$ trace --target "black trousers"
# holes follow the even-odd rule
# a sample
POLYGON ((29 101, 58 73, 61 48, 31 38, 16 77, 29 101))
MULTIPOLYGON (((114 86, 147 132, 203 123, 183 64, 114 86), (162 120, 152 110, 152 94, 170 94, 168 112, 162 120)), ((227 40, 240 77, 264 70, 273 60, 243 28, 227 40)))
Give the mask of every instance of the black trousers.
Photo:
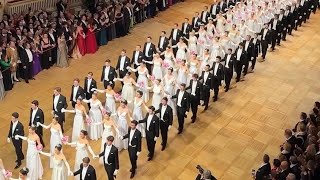
POLYGON ((204 103, 205 108, 209 108, 208 107, 210 96, 210 88, 204 85, 203 84, 202 97, 201 99, 205 102, 204 103))
POLYGON ((124 33, 127 35, 129 32, 130 24, 131 20, 130 17, 128 17, 124 19, 124 33))
POLYGON ((23 66, 22 73, 22 77, 26 82, 30 79, 32 78, 32 61, 31 63, 27 63, 25 66, 24 68, 23 66))
MULTIPOLYGON (((138 72, 139 71, 135 72, 136 79, 137 79, 139 74, 138 72)), ((135 64, 134 64, 134 69, 138 69, 136 68, 140 66, 135 64)), ((149 70, 148 69, 148 71, 149 71, 149 70)))
POLYGON ((255 56, 253 56, 253 59, 251 61, 251 70, 254 70, 256 62, 257 57, 255 56))
POLYGON ((151 132, 146 131, 146 138, 147 146, 149 153, 149 157, 152 158, 153 158, 154 154, 156 141, 154 141, 154 136, 149 135, 147 134, 151 132))
POLYGON ((232 68, 234 67, 228 68, 225 67, 225 85, 226 83, 225 90, 228 91, 229 90, 231 81, 233 75, 233 71, 232 68))
POLYGON ((12 142, 14 146, 17 158, 17 163, 20 164, 22 163, 20 162, 24 159, 24 155, 22 151, 22 141, 21 139, 17 140, 13 137, 12 140, 12 142))
POLYGON ((262 58, 265 59, 268 47, 268 42, 266 40, 262 40, 261 43, 261 45, 262 49, 261 47, 262 54, 262 58))
POLYGON ((282 40, 286 40, 287 30, 288 32, 287 26, 286 29, 282 31, 282 40))
POLYGON ((56 114, 59 118, 58 124, 59 123, 60 124, 62 133, 64 133, 64 128, 63 127, 65 119, 65 114, 64 113, 55 111, 54 114, 55 112, 55 116, 56 114))
POLYGON ((114 180, 114 175, 113 174, 115 170, 115 167, 111 164, 112 165, 104 164, 104 167, 107 173, 108 179, 109 180, 114 180))
POLYGON ((177 111, 178 125, 179 125, 178 129, 181 133, 182 132, 184 128, 185 114, 187 110, 186 109, 186 108, 181 107, 177 106, 177 111))
POLYGON ((273 51, 274 49, 276 44, 277 36, 277 31, 272 29, 271 32, 271 47, 273 51))
POLYGON ((221 81, 219 79, 215 79, 214 77, 213 82, 213 86, 214 94, 213 99, 217 100, 219 92, 219 86, 221 85, 221 81))
POLYGON ((152 18, 155 17, 157 12, 156 13, 156 9, 157 5, 155 4, 151 4, 149 5, 150 15, 152 18))
MULTIPOLYGON (((119 70, 119 76, 120 78, 124 78, 127 72, 127 70, 122 70, 124 71, 119 70)), ((120 83, 123 85, 123 82, 120 83)))
MULTIPOLYGON (((87 100, 90 100, 92 96, 92 92, 86 92, 85 95, 87 100)), ((90 102, 87 103, 89 109, 91 109, 90 102)))
POLYGON ((137 148, 135 147, 129 146, 128 149, 129 156, 132 168, 132 172, 136 172, 135 171, 137 167, 137 157, 138 159, 137 152, 137 148))
POLYGON ((242 65, 241 61, 236 60, 235 63, 235 69, 236 73, 237 77, 236 75, 236 80, 237 82, 240 81, 242 66, 242 65))
POLYGON ((162 139, 162 143, 161 143, 163 147, 166 147, 167 143, 168 135, 168 131, 169 123, 167 122, 163 122, 165 121, 160 120, 160 130, 162 139))
POLYGON ((76 102, 72 101, 72 107, 75 108, 76 102))
MULTIPOLYGON (((146 63, 146 67, 148 70, 149 74, 152 74, 152 64, 146 63)), ((153 58, 154 57, 146 57, 146 61, 148 62, 152 62, 153 58)))
POLYGON ((192 113, 192 117, 191 118, 192 120, 196 120, 197 116, 198 107, 199 103, 200 100, 198 96, 191 95, 190 98, 190 105, 192 113))

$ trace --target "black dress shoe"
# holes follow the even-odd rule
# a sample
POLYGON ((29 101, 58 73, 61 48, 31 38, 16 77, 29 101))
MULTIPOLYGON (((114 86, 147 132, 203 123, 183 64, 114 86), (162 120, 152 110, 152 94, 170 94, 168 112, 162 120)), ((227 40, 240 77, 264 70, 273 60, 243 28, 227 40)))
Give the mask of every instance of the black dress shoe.
POLYGON ((204 111, 208 110, 208 106, 207 105, 204 109, 204 111))
POLYGON ((27 80, 24 81, 28 84, 30 82, 27 80))
POLYGON ((162 146, 161 151, 164 151, 166 147, 164 146, 162 146))
POLYGON ((18 163, 15 167, 14 169, 18 169, 21 165, 21 163, 18 163))
POLYGON ((191 123, 195 123, 196 118, 193 118, 191 122, 191 123))
POLYGON ((130 179, 134 178, 135 174, 135 172, 132 172, 130 176, 130 179))
POLYGON ((128 171, 132 172, 132 168, 128 171))
POLYGON ((150 157, 146 160, 149 161, 153 160, 152 159, 152 157, 150 157))
POLYGON ((182 130, 179 130, 177 134, 181 134, 182 132, 182 130))

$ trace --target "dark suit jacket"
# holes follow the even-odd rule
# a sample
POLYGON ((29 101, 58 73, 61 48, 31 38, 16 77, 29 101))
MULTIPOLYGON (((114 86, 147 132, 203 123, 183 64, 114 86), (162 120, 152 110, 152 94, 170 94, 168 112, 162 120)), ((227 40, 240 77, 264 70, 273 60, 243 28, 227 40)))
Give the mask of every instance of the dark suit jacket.
POLYGON ((105 154, 105 150, 107 145, 105 142, 104 146, 104 150, 99 154, 99 157, 102 157, 103 156, 103 162, 105 165, 105 159, 107 158, 107 162, 115 168, 113 169, 119 169, 119 163, 118 150, 113 144, 110 151, 108 157, 107 157, 104 156, 105 154))
MULTIPOLYGON (((85 93, 84 89, 80 86, 79 86, 75 97, 76 101, 80 96, 83 100, 85 97, 85 93)), ((73 96, 74 94, 73 93, 74 85, 72 85, 71 92, 70 101, 73 101, 73 96)))
MULTIPOLYGON (((208 180, 206 179, 202 179, 200 174, 198 174, 196 178, 196 180, 208 180)), ((211 175, 210 180, 217 180, 215 177, 211 175)))
POLYGON ((29 63, 29 58, 25 49, 20 46, 16 47, 18 48, 18 54, 22 65, 25 66, 29 63))
POLYGON ((66 4, 65 6, 62 0, 60 0, 60 1, 56 3, 56 8, 57 6, 58 13, 63 12, 64 12, 66 8, 66 4))
POLYGON ((225 79, 224 78, 224 66, 220 63, 219 62, 218 67, 216 75, 214 75, 214 70, 216 63, 217 62, 214 62, 212 68, 211 68, 213 72, 212 75, 213 73, 213 79, 214 81, 218 81, 220 85, 221 80, 225 79))
POLYGON ((176 37, 175 38, 174 36, 174 30, 176 29, 172 29, 170 35, 168 39, 171 40, 173 46, 174 45, 179 41, 179 40, 182 35, 182 34, 181 30, 177 29, 176 37), (174 37, 175 39, 174 41, 174 37))
MULTIPOLYGON (((201 83, 203 84, 203 89, 213 89, 213 74, 209 72, 209 74, 205 82, 201 83)), ((204 82, 204 75, 205 71, 203 71, 201 77, 200 75, 199 80, 202 80, 202 78, 204 82)))
POLYGON ((147 54, 149 56, 147 57, 152 57, 153 55, 154 53, 155 55, 156 49, 156 48, 154 44, 152 42, 149 49, 147 53, 146 53, 147 50, 146 45, 147 47, 147 42, 144 44, 143 53, 145 56, 147 54))
POLYGON ((270 35, 271 37, 271 31, 269 29, 265 29, 263 28, 259 34, 260 36, 261 34, 261 41, 265 41, 269 43, 268 44, 270 43, 271 39, 270 35), (265 39, 263 40, 264 31, 268 31, 267 32, 265 36, 265 39))
MULTIPOLYGON (((138 152, 141 152, 141 132, 137 129, 136 128, 133 136, 131 140, 131 144, 133 148, 134 147, 136 148, 138 152)), ((128 144, 130 144, 130 136, 131 128, 128 129, 128 134, 124 135, 123 138, 124 139, 128 138, 129 140, 128 139, 128 144)))
POLYGON ((164 37, 163 45, 162 48, 160 47, 161 37, 161 35, 159 38, 158 47, 161 52, 165 51, 169 44, 169 39, 166 37, 164 37))
POLYGON ((192 24, 191 25, 194 30, 196 30, 200 27, 201 21, 201 20, 198 16, 196 20, 196 17, 193 17, 192 20, 192 24))
MULTIPOLYGON (((138 63, 141 63, 144 58, 144 55, 142 51, 138 51, 137 53, 137 51, 133 51, 133 55, 131 60, 131 64, 135 64, 135 62, 136 53, 140 54, 138 56, 138 63)), ((140 65, 138 64, 136 64, 136 65, 140 65)))
POLYGON ((182 34, 188 36, 186 35, 190 35, 189 34, 192 30, 192 26, 188 23, 184 23, 186 22, 182 23, 181 30, 182 34), (186 34, 184 34, 184 30, 186 24, 186 34))
MULTIPOLYGON (((66 109, 68 106, 68 105, 66 101, 66 97, 60 94, 59 101, 58 99, 57 107, 56 107, 58 112, 62 112, 61 111, 62 108, 66 109)), ((53 105, 52 110, 55 110, 54 103, 55 94, 54 96, 53 94, 53 105)))
POLYGON ((168 125, 172 125, 173 119, 173 112, 172 108, 168 105, 167 106, 165 112, 161 112, 161 109, 163 105, 162 106, 162 102, 161 104, 160 102, 159 109, 155 111, 155 114, 159 113, 159 118, 161 118, 163 113, 164 113, 163 118, 163 122, 164 120, 167 124, 168 122, 168 125))
POLYGON ((201 17, 201 21, 206 24, 207 23, 210 16, 210 12, 209 11, 207 11, 206 15, 204 14, 204 11, 201 12, 201 16, 200 17, 201 17), (202 20, 205 18, 205 21, 202 20), (204 17, 205 16, 205 17, 204 17))
POLYGON ((217 12, 215 13, 219 14, 221 10, 222 13, 225 13, 225 9, 227 8, 227 4, 225 3, 224 2, 221 9, 221 3, 223 2, 219 2, 217 5, 217 11, 216 9, 217 12))
MULTIPOLYGON (((185 90, 182 98, 181 101, 181 108, 185 108, 185 111, 189 111, 190 104, 189 102, 190 98, 190 94, 187 92, 185 90)), ((178 97, 180 90, 181 89, 178 89, 175 95, 172 96, 172 99, 177 98, 177 104, 178 102, 178 97)))
POLYGON ((225 64, 224 68, 225 74, 226 76, 226 73, 232 74, 233 73, 234 65, 234 60, 235 60, 233 55, 231 53, 231 55, 228 65, 229 68, 226 67, 227 63, 226 65, 227 61, 227 58, 228 54, 226 54, 223 60, 222 59, 222 63, 224 60, 225 64))
MULTIPOLYGON (((196 86, 195 97, 197 97, 198 102, 200 100, 200 96, 202 89, 202 85, 200 81, 198 79, 196 86)), ((191 92, 192 94, 192 89, 193 79, 191 79, 189 84, 190 84, 187 88, 186 86, 186 90, 190 89, 190 94, 192 97, 191 92)))
MULTIPOLYGON (((126 67, 130 66, 130 58, 127 56, 125 56, 125 62, 123 67, 123 71, 127 71, 126 67)), ((122 56, 121 55, 118 57, 118 61, 116 66, 116 70, 120 70, 121 60, 122 56)))
MULTIPOLYGON (((117 74, 115 68, 111 66, 110 67, 110 68, 108 76, 109 81, 113 81, 114 78, 117 78, 117 74)), ((103 66, 101 77, 101 83, 103 81, 105 76, 105 72, 106 66, 103 66)))
MULTIPOLYGON (((31 126, 35 126, 35 127, 37 126, 37 122, 41 123, 42 125, 44 122, 44 115, 43 111, 39 108, 38 108, 35 114, 34 119, 32 124, 32 114, 33 110, 31 108, 30 113, 30 117, 29 124, 30 128, 31 126)), ((40 126, 36 128, 36 132, 37 134, 42 136, 43 135, 43 131, 42 126, 40 126)))
MULTIPOLYGON (((247 53, 244 49, 244 48, 243 46, 242 52, 240 57, 240 61, 242 64, 247 62, 248 61, 247 57, 247 53)), ((237 48, 234 54, 235 62, 237 61, 237 53, 239 49, 240 48, 237 48)))
POLYGON ((148 126, 147 128, 148 123, 147 122, 149 115, 149 113, 147 113, 146 117, 142 120, 137 121, 140 123, 145 123, 146 137, 151 140, 155 137, 159 137, 159 118, 154 114, 151 120, 149 127, 149 132, 148 130, 148 126))
MULTIPOLYGON (((279 33, 281 32, 282 26, 280 25, 282 25, 280 20, 277 20, 276 28, 276 32, 279 33)), ((270 23, 271 29, 272 31, 273 27, 273 22, 275 21, 274 17, 272 20, 271 18, 269 25, 270 23)))
POLYGON ((15 129, 13 131, 15 132, 12 132, 12 128, 13 124, 11 120, 10 124, 10 128, 8 134, 8 138, 15 139, 16 134, 17 135, 24 136, 24 128, 23 124, 19 121, 18 122, 15 129))
POLYGON ((94 92, 90 91, 94 88, 97 88, 97 84, 95 80, 93 79, 92 78, 91 83, 89 88, 89 92, 87 92, 88 86, 88 79, 86 76, 84 83, 84 89, 85 93, 90 93, 91 94, 94 92))
MULTIPOLYGON (((86 173, 84 180, 97 180, 96 175, 95 168, 94 170, 93 166, 89 165, 89 166, 86 173)), ((74 172, 74 176, 76 176, 80 174, 80 179, 82 179, 82 175, 83 165, 81 162, 80 169, 78 171, 74 172)))
POLYGON ((269 175, 271 172, 271 167, 270 163, 268 163, 264 165, 257 170, 255 180, 266 180, 269 175))
MULTIPOLYGON (((247 53, 247 57, 249 61, 252 56, 253 58, 254 53, 254 47, 251 39, 248 43, 248 47, 246 51, 247 53)), ((245 51, 245 45, 247 41, 248 40, 244 40, 243 42, 244 46, 243 48, 245 51)))

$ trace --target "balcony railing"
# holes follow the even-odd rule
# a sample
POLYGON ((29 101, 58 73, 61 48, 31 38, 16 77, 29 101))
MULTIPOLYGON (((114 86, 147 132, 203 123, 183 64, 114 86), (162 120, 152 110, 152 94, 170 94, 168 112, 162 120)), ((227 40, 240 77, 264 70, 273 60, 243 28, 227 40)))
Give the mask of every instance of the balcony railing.
MULTIPOLYGON (((44 9, 48 11, 55 11, 56 9, 56 3, 60 0, 17 0, 9 2, 8 2, 5 7, 5 12, 10 15, 17 13, 19 14, 25 12, 26 12, 30 7, 32 11, 44 9)), ((81 0, 68 0, 68 7, 73 7, 80 6, 82 2, 81 0)))

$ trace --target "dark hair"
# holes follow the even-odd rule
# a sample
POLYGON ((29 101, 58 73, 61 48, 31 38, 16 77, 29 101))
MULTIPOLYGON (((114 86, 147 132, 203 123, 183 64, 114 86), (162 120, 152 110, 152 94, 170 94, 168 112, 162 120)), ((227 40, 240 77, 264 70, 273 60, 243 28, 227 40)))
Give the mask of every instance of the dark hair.
POLYGON ((171 70, 169 71, 173 72, 173 68, 171 67, 169 67, 168 70, 171 70))
POLYGON ((181 83, 180 86, 186 87, 186 84, 185 83, 181 83))
POLYGON ((60 93, 61 92, 61 88, 60 87, 56 87, 53 89, 60 93))
POLYGON ((126 105, 128 104, 127 100, 121 100, 120 104, 121 103, 122 103, 126 105))
POLYGON ((168 99, 167 97, 163 97, 162 100, 165 100, 167 103, 168 99))
POLYGON ((166 34, 166 31, 160 31, 165 34, 166 34))
POLYGON ((59 151, 63 150, 62 149, 62 145, 60 144, 58 144, 54 147, 59 151))
POLYGON ((90 163, 90 158, 89 157, 85 157, 82 159, 83 163, 88 163, 86 164, 90 163))
POLYGON ((73 82, 74 81, 77 81, 79 84, 80 80, 79 78, 74 78, 73 82))
POLYGON ((155 111, 155 107, 153 106, 149 106, 148 108, 153 111, 155 111))
POLYGON ((126 50, 124 49, 122 49, 122 52, 126 53, 126 50))
POLYGON ((307 119, 307 114, 305 112, 301 112, 301 115, 300 115, 303 120, 307 119))
POLYGON ((59 122, 60 119, 59 116, 56 115, 53 119, 55 119, 55 121, 59 122))
POLYGON ((112 60, 109 59, 105 60, 105 62, 111 63, 111 61, 112 60))
POLYGON ((92 77, 93 75, 93 73, 92 72, 88 72, 88 75, 89 73, 92 77))
POLYGON ((198 78, 199 77, 198 74, 194 73, 196 74, 193 74, 194 79, 195 78, 198 78))
POLYGON ((139 125, 137 124, 139 123, 135 120, 133 120, 130 122, 136 125, 135 126, 139 125))
POLYGON ((144 93, 140 90, 137 90, 137 92, 141 97, 143 94, 144 93))
POLYGON ((130 77, 131 73, 131 72, 128 71, 126 74, 127 75, 129 75, 130 77))
POLYGON ((275 167, 280 167, 281 163, 282 162, 278 159, 274 159, 273 164, 275 167))
POLYGON ((217 57, 220 61, 221 60, 221 56, 216 56, 216 59, 217 57))
POLYGON ((88 134, 89 133, 85 130, 81 130, 80 132, 84 135, 87 136, 88 134))
POLYGON ((19 114, 17 112, 13 112, 12 115, 14 118, 19 118, 19 114))
POLYGON ((32 100, 34 101, 30 102, 36 106, 40 105, 38 104, 40 103, 36 100, 32 100))
POLYGON ((29 169, 25 167, 23 168, 19 171, 20 173, 21 174, 25 176, 27 176, 28 172, 29 174, 29 169))
POLYGON ((107 139, 107 141, 109 141, 113 142, 114 141, 114 137, 112 136, 108 136, 107 139))
POLYGON ((149 36, 146 38, 153 39, 151 38, 153 37, 149 36))
POLYGON ((36 127, 34 126, 30 126, 29 130, 30 129, 33 131, 37 130, 36 129, 36 127))
POLYGON ((208 64, 205 66, 210 68, 210 65, 208 64))

